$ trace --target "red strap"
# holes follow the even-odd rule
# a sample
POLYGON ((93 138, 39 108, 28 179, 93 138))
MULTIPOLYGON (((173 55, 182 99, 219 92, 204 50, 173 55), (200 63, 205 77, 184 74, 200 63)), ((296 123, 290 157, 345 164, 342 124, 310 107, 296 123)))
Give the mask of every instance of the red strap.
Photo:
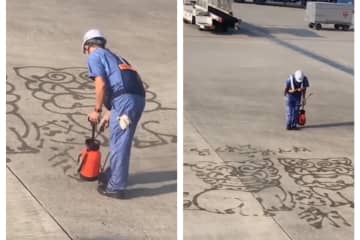
POLYGON ((135 68, 134 69, 131 65, 127 64, 119 64, 120 71, 121 70, 127 70, 136 71, 135 68))

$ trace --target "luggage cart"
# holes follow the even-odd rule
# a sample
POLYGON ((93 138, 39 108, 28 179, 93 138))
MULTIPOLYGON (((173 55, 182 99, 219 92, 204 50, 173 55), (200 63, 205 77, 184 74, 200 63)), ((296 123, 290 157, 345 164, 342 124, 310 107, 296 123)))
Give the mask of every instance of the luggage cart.
POLYGON ((353 19, 354 9, 352 4, 344 4, 321 2, 307 2, 305 14, 305 21, 307 21, 310 28, 314 28, 318 30, 322 29, 322 24, 333 24, 336 30, 340 30, 340 29, 345 31, 349 30, 352 25, 353 27, 353 19))

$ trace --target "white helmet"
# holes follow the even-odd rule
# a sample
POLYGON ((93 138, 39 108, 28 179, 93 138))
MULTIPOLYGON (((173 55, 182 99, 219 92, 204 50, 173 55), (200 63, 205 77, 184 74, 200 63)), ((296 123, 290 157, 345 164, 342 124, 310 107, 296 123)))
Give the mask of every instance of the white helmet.
POLYGON ((85 33, 83 37, 82 48, 83 53, 85 53, 85 49, 84 48, 87 41, 91 39, 98 38, 103 38, 106 42, 106 40, 103 34, 97 29, 92 29, 90 30, 89 30, 85 33))
POLYGON ((299 83, 301 83, 303 80, 304 76, 301 70, 297 70, 296 72, 295 70, 294 76, 295 80, 299 83))

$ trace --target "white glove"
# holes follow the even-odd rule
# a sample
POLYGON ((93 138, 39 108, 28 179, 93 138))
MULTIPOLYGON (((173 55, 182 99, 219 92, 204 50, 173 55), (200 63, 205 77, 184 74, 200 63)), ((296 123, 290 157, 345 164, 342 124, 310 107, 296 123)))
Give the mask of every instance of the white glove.
POLYGON ((127 116, 129 115, 123 114, 122 116, 118 117, 119 124, 121 129, 124 130, 128 128, 131 123, 131 119, 127 116))

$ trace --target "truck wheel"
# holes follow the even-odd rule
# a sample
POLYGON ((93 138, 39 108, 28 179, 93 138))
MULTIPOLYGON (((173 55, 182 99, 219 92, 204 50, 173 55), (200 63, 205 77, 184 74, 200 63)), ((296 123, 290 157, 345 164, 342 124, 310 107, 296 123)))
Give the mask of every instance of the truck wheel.
POLYGON ((314 27, 314 23, 309 23, 309 26, 308 24, 309 28, 313 28, 314 27))
POLYGON ((340 25, 339 24, 335 24, 334 26, 336 30, 339 30, 340 29, 340 25))
POLYGON ((348 31, 350 27, 349 25, 343 25, 343 29, 344 31, 348 31))
POLYGON ((196 20, 195 21, 195 16, 192 16, 192 19, 191 24, 195 24, 196 20))
POLYGON ((223 32, 224 31, 222 26, 220 25, 215 25, 214 32, 219 33, 223 32))
POLYGON ((264 4, 265 0, 254 0, 254 3, 257 4, 264 4))
POLYGON ((322 27, 320 23, 316 23, 315 26, 316 30, 321 30, 322 27))
POLYGON ((307 0, 301 0, 301 4, 302 8, 306 8, 306 4, 307 0))
POLYGON ((226 31, 227 30, 227 26, 225 24, 216 22, 217 21, 213 21, 214 28, 214 32, 218 33, 222 33, 226 31))

